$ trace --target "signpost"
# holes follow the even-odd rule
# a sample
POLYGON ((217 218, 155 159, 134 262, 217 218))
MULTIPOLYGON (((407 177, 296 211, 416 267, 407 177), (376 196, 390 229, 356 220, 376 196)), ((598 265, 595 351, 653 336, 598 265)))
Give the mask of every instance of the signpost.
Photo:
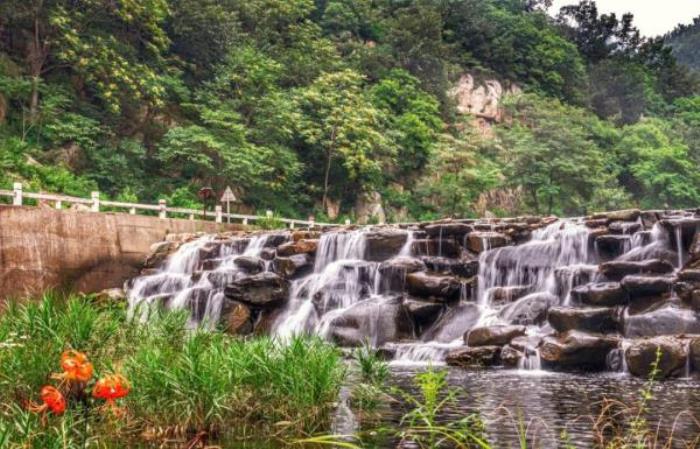
POLYGON ((229 185, 227 186, 220 200, 222 203, 225 202, 227 207, 226 206, 227 216, 227 223, 231 224, 230 223, 230 202, 234 202, 234 204, 237 200, 237 199, 229 185))

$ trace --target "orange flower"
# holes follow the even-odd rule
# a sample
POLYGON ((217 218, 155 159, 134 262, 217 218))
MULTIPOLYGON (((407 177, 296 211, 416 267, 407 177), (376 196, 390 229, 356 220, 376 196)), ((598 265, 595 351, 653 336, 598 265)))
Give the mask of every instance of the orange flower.
POLYGON ((93 390, 93 397, 105 400, 110 404, 111 404, 117 399, 127 396, 130 390, 130 387, 126 378, 118 374, 112 374, 99 379, 96 383, 93 390))
POLYGON ((59 390, 52 386, 44 386, 41 390, 40 396, 43 403, 44 404, 38 405, 30 403, 29 410, 37 412, 44 412, 48 410, 57 415, 64 413, 66 406, 66 401, 64 395, 59 390))
POLYGON ((93 365, 88 360, 86 354, 73 350, 68 350, 63 353, 61 357, 61 366, 64 372, 53 376, 56 378, 77 382, 87 382, 93 375, 93 365))

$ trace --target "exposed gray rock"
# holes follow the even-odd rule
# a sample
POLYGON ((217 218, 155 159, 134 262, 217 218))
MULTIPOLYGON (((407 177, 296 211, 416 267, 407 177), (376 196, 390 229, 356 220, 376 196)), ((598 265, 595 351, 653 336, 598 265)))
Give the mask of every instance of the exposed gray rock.
POLYGON ((571 291, 571 295, 574 300, 587 305, 608 307, 627 304, 629 300, 628 292, 624 289, 620 283, 616 282, 605 282, 601 283, 593 283, 575 288, 571 291))
POLYGON ((700 319, 697 312, 689 309, 682 308, 672 305, 668 305, 645 313, 630 315, 626 316, 624 320, 624 335, 629 338, 660 336, 665 335, 691 334, 700 333, 700 319))
POLYGON ((642 261, 612 261, 601 264, 599 268, 600 273, 610 280, 620 280, 626 276, 630 275, 653 274, 663 274, 672 273, 674 269, 673 265, 666 261, 655 259, 642 261))
POLYGON ((359 302, 344 310, 329 323, 329 336, 333 341, 342 346, 350 346, 355 347, 364 344, 369 335, 373 336, 372 345, 381 346, 389 342, 394 342, 404 339, 414 338, 413 322, 400 297, 393 299, 370 299, 359 302))
POLYGON ((240 269, 250 274, 255 274, 259 273, 264 270, 264 263, 260 258, 251 256, 239 256, 234 259, 234 264, 240 269))
POLYGON ((406 285, 408 292, 412 295, 420 297, 439 298, 448 301, 452 301, 458 299, 460 294, 461 284, 456 278, 449 276, 437 275, 433 275, 423 272, 417 272, 406 275, 406 285))
POLYGON ((688 343, 675 337, 662 336, 633 342, 626 350, 625 356, 630 373, 636 376, 647 378, 651 373, 653 364, 658 360, 658 378, 664 378, 683 375, 688 357, 688 343))
POLYGON ((616 258, 624 253, 630 245, 630 237, 625 235, 605 234, 607 235, 600 235, 595 238, 595 245, 598 251, 599 256, 604 260, 608 260, 616 258))
POLYGON ((482 346, 502 346, 509 343, 514 338, 525 335, 526 330, 525 326, 509 325, 503 325, 499 326, 493 326, 474 328, 466 332, 464 336, 464 340, 467 345, 471 347, 482 346))
POLYGON ((540 355, 544 364, 556 369, 600 371, 605 369, 608 353, 619 345, 619 339, 611 336, 588 334, 576 331, 570 331, 557 336, 548 336, 544 338, 540 346, 540 355))
POLYGON ((395 229, 385 228, 369 232, 365 235, 366 249, 366 256, 367 260, 380 262, 391 258, 397 255, 405 244, 408 236, 407 232, 395 229))
POLYGON ((451 366, 455 366, 467 368, 472 367, 488 367, 500 364, 500 358, 501 346, 481 346, 479 347, 461 347, 450 351, 446 357, 446 363, 451 366))
POLYGON ((650 296, 665 293, 670 293, 675 279, 673 277, 663 276, 646 276, 630 275, 624 277, 621 282, 622 287, 627 291, 632 299, 637 296, 650 296))
POLYGON ((510 244, 510 238, 501 233, 484 231, 474 231, 467 236, 467 249, 475 253, 480 253, 483 251, 500 247, 510 244))
POLYGON ((427 301, 422 299, 404 298, 404 305, 417 324, 421 326, 432 323, 438 318, 443 311, 445 307, 444 303, 431 301, 427 301))
POLYGON ((273 307, 278 306, 287 301, 288 295, 289 282, 276 274, 271 272, 265 272, 245 277, 238 279, 226 286, 225 291, 226 297, 253 307, 273 307))
POLYGON ((606 333, 619 332, 621 327, 620 316, 620 309, 604 307, 596 308, 551 307, 548 312, 548 320, 551 326, 556 330, 560 332, 565 332, 571 330, 576 330, 597 333, 606 333))
POLYGON ((499 317, 511 324, 530 325, 543 323, 546 319, 548 309, 553 306, 559 304, 559 298, 549 293, 534 293, 524 297, 505 307, 499 313, 499 317))
POLYGON ((443 343, 448 343, 460 338, 477 323, 481 313, 478 306, 473 303, 461 303, 447 308, 438 321, 425 331, 421 338, 424 341, 437 341, 443 343))

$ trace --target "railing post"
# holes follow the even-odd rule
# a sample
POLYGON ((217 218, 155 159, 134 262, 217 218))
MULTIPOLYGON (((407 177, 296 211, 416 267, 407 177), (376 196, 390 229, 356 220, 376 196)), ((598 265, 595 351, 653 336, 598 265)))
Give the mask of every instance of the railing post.
POLYGON ((136 209, 135 207, 131 207, 129 210, 129 214, 131 215, 135 215, 136 213, 136 209))
POLYGON ((218 223, 222 223, 222 207, 221 205, 217 205, 216 207, 215 205, 215 222, 218 223))
POLYGON ((62 209, 62 202, 61 200, 57 200, 55 203, 55 209, 59 209, 58 210, 62 209))
POLYGON ((13 196, 13 205, 17 206, 21 206, 23 202, 22 191, 22 184, 17 182, 13 184, 14 195, 13 196))
POLYGON ((345 221, 345 225, 349 225, 351 224, 351 220, 350 219, 346 219, 345 221))
POLYGON ((99 192, 94 190, 91 194, 92 204, 92 208, 91 208, 93 212, 99 212, 100 206, 99 192))
POLYGON ((289 226, 290 229, 294 229, 295 225, 294 221, 290 221, 289 226))
POLYGON ((309 216, 309 225, 308 223, 309 228, 313 228, 315 225, 315 217, 313 216, 309 216))
POLYGON ((166 209, 166 200, 162 199, 160 199, 158 203, 159 205, 159 218, 161 219, 165 219, 167 210, 166 209))
POLYGON ((246 217, 244 218, 243 219, 242 224, 247 226, 248 224, 248 218, 246 217))
POLYGON ((194 214, 189 214, 189 219, 190 221, 194 221, 194 214))
POLYGON ((268 218, 272 218, 273 216, 273 211, 271 210, 267 210, 266 213, 266 217, 268 218))

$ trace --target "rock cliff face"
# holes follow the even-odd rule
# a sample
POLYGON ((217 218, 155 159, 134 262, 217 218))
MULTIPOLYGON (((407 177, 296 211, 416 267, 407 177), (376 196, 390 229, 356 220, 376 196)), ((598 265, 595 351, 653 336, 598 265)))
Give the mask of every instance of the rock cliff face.
POLYGON ((112 287, 121 287, 125 281, 138 273, 153 244, 164 239, 167 234, 198 231, 215 232, 221 228, 213 223, 172 219, 113 213, 94 213, 23 207, 0 206, 0 299, 35 294, 50 288, 65 289, 86 292, 93 292, 112 287))
POLYGON ((626 370, 635 375, 647 374, 659 347, 664 354, 661 361, 664 376, 680 376, 700 364, 700 212, 623 210, 572 220, 549 217, 521 217, 505 219, 451 220, 403 226, 341 227, 310 231, 213 234, 199 237, 191 235, 173 236, 155 248, 141 276, 128 283, 131 308, 142 311, 157 307, 190 309, 194 325, 223 325, 228 331, 240 334, 269 333, 282 337, 301 332, 315 333, 344 346, 358 346, 367 341, 399 360, 443 361, 461 367, 502 365, 512 367, 558 370, 626 370))
POLYGON ((457 111, 462 114, 474 116, 474 125, 485 135, 490 135, 492 125, 502 119, 502 111, 500 106, 503 96, 507 94, 513 94, 521 92, 520 88, 515 85, 505 87, 500 81, 493 79, 487 79, 482 81, 478 81, 470 74, 463 74, 449 93, 455 99, 457 111))

